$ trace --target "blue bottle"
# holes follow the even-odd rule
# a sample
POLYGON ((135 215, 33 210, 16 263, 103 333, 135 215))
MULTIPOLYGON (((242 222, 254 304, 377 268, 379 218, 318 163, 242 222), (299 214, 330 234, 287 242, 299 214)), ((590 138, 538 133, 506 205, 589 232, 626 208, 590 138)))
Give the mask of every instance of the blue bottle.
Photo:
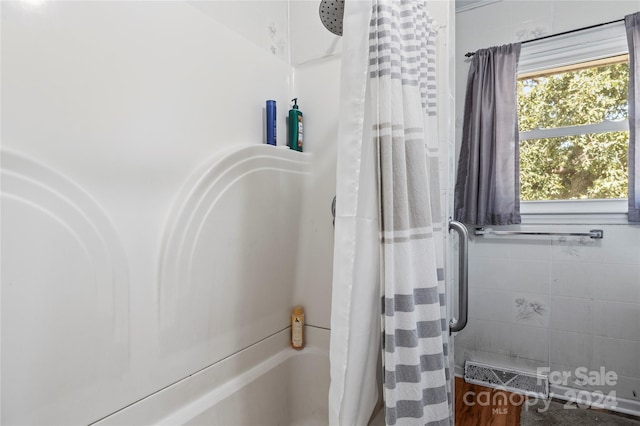
POLYGON ((276 126, 277 122, 276 111, 276 100, 266 100, 266 143, 270 145, 276 145, 276 126))

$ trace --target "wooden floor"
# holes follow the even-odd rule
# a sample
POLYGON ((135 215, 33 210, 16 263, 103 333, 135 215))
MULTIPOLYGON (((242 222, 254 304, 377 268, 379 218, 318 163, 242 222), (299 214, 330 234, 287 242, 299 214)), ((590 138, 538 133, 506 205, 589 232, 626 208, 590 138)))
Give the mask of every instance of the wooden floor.
POLYGON ((461 378, 455 377, 455 426, 484 426, 488 425, 509 426, 519 426, 521 407, 526 397, 521 395, 467 383, 461 378))

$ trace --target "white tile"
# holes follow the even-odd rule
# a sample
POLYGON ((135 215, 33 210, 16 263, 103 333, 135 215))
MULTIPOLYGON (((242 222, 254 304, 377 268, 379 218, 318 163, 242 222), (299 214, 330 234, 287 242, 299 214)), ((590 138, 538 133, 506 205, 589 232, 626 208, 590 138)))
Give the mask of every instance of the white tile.
POLYGON ((607 394, 611 391, 615 391, 616 398, 623 399, 631 400, 640 402, 640 379, 631 377, 623 376, 618 376, 617 381, 614 385, 610 386, 605 386, 601 388, 602 392, 607 394))
POLYGON ((477 323, 481 320, 474 319, 468 321, 467 326, 461 331, 457 333, 454 338, 455 340, 455 348, 456 352, 468 349, 477 349, 477 335, 476 331, 477 323))
POLYGON ((604 237, 600 242, 599 258, 601 263, 623 264, 640 265, 640 229, 632 226, 609 226, 603 228, 604 232, 604 237))
POLYGON ((540 237, 541 238, 533 237, 522 237, 522 239, 518 239, 512 240, 511 249, 511 255, 512 259, 544 260, 548 262, 550 258, 551 248, 550 240, 548 238, 540 237))
POLYGON ((529 372, 534 374, 548 366, 548 360, 536 360, 524 358, 518 358, 513 356, 509 358, 509 364, 513 369, 521 371, 529 372))
MULTIPOLYGON (((552 239, 551 257, 554 261, 563 262, 571 262, 592 263, 601 261, 602 251, 599 245, 600 241, 593 240, 587 237, 557 237, 552 239)), ((571 228, 563 228, 563 232, 570 232, 571 228)), ((579 232, 583 228, 578 228, 575 232, 579 232)))
POLYGON ((550 380, 550 385, 555 385, 570 386, 572 385, 570 377, 574 375, 574 367, 562 364, 557 363, 552 360, 549 371, 544 373, 550 380))
POLYGON ((461 350, 456 350, 454 355, 456 367, 464 368, 465 362, 474 360, 477 350, 471 349, 461 348, 461 350))
POLYGON ((572 262, 560 262, 552 261, 550 268, 550 290, 552 295, 574 297, 591 298, 593 293, 592 284, 592 275, 593 271, 599 269, 600 265, 594 264, 584 264, 572 262))
POLYGON ((566 331, 571 331, 581 333, 591 333, 592 327, 592 301, 588 299, 574 298, 555 296, 551 298, 551 318, 550 325, 552 329, 566 331))
POLYGON ((540 327, 546 327, 549 323, 550 312, 548 299, 548 295, 530 293, 514 292, 511 298, 511 321, 516 324, 540 327))
POLYGON ((614 371, 619 375, 638 378, 640 375, 640 349, 640 342, 602 337, 598 336, 594 336, 594 351, 593 368, 597 370, 601 367, 605 367, 606 370, 614 371))
POLYGON ((548 363, 549 355, 549 339, 548 330, 544 328, 523 326, 515 324, 511 326, 511 344, 510 355, 515 358, 520 358, 538 361, 548 363))
POLYGON ((605 300, 640 303, 640 266, 634 265, 625 265, 603 264, 594 269, 590 277, 593 289, 593 297, 597 300, 605 300))
POLYGON ((573 369, 584 366, 589 367, 592 365, 592 352, 593 336, 590 334, 586 334, 560 331, 552 329, 551 334, 550 359, 552 364, 561 364, 573 367, 573 369))
MULTIPOLYGON (((568 366, 552 364, 552 371, 572 375, 566 379, 567 387, 580 390, 584 389, 596 393, 591 400, 594 404, 603 405, 614 403, 622 399, 640 401, 639 387, 640 381, 634 378, 618 375, 612 370, 607 369, 603 370, 597 369, 576 371, 576 369, 568 366), (634 390, 636 394, 634 397, 634 390)), ((575 396, 575 392, 568 391, 566 396, 575 396)))
MULTIPOLYGON (((470 252, 468 259, 468 281, 469 287, 475 288, 476 287, 481 287, 484 282, 480 277, 478 272, 481 266, 485 259, 474 256, 470 252)), ((458 259, 457 241, 452 242, 455 246, 454 253, 452 257, 451 267, 454 268, 453 273, 456 278, 457 283, 458 269, 459 264, 458 259)))
POLYGON ((510 287, 510 273, 509 260, 500 258, 483 258, 475 257, 470 263, 470 272, 469 274, 470 286, 479 287, 490 289, 505 290, 510 287))
POLYGON ((640 341, 640 304, 594 300, 593 305, 593 334, 600 336, 640 341))
POLYGON ((473 227, 469 229, 471 235, 471 241, 469 247, 469 255, 471 256, 499 258, 508 260, 510 257, 510 244, 505 240, 501 240, 497 238, 487 238, 480 236, 473 236, 473 227))
POLYGON ((511 314, 510 307, 511 302, 509 293, 500 291, 479 289, 469 289, 469 317, 474 318, 506 322, 510 321, 511 314))
POLYGON ((550 265, 548 261, 541 261, 517 259, 512 259, 508 288, 514 291, 548 294, 549 286, 549 277, 550 265))
MULTIPOLYGON (((576 367, 574 362, 570 365, 557 364, 552 362, 549 374, 550 385, 560 385, 579 390, 584 390, 593 391, 598 388, 587 383, 585 383, 583 379, 585 374, 589 374, 590 371, 595 371, 586 365, 587 370, 585 371, 583 366, 576 367), (576 371, 577 367, 581 370, 576 371)), ((575 397, 575 391, 569 390, 564 396, 571 396, 575 397)))
POLYGON ((510 350, 510 324, 496 321, 475 320, 475 328, 474 328, 477 340, 477 349, 483 351, 504 354, 509 354, 510 350))

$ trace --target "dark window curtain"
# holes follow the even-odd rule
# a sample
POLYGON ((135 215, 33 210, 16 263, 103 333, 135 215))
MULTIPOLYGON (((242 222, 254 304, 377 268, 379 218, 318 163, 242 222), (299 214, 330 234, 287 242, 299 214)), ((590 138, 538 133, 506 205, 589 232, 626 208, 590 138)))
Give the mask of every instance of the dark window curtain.
POLYGON ((629 64, 630 70, 629 79, 628 106, 629 128, 629 170, 628 221, 632 223, 640 223, 640 135, 637 133, 640 126, 640 118, 638 108, 638 102, 640 102, 640 70, 637 65, 640 58, 640 12, 625 16, 625 24, 629 49, 629 64))
POLYGON ((519 178, 519 141, 517 125, 517 96, 516 92, 517 70, 520 51, 520 43, 516 43, 477 51, 473 57, 468 76, 465 101, 464 118, 461 149, 458 164, 454 201, 454 214, 455 220, 469 224, 480 225, 503 225, 520 223, 519 178))

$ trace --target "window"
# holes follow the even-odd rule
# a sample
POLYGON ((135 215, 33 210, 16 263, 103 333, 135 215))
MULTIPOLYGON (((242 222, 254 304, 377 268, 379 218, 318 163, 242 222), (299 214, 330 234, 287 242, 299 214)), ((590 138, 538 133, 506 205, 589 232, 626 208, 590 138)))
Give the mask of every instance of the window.
POLYGON ((618 199, 627 197, 628 177, 628 138, 627 105, 629 71, 628 59, 625 55, 546 71, 542 73, 520 75, 518 81, 518 116, 520 135, 520 199, 525 201, 540 200, 618 199))
POLYGON ((519 67, 518 90, 518 115, 520 135, 520 188, 523 218, 528 214, 626 213, 628 169, 627 159, 628 141, 627 96, 629 71, 624 25, 620 23, 564 36, 555 37, 539 42, 523 45, 519 67))

